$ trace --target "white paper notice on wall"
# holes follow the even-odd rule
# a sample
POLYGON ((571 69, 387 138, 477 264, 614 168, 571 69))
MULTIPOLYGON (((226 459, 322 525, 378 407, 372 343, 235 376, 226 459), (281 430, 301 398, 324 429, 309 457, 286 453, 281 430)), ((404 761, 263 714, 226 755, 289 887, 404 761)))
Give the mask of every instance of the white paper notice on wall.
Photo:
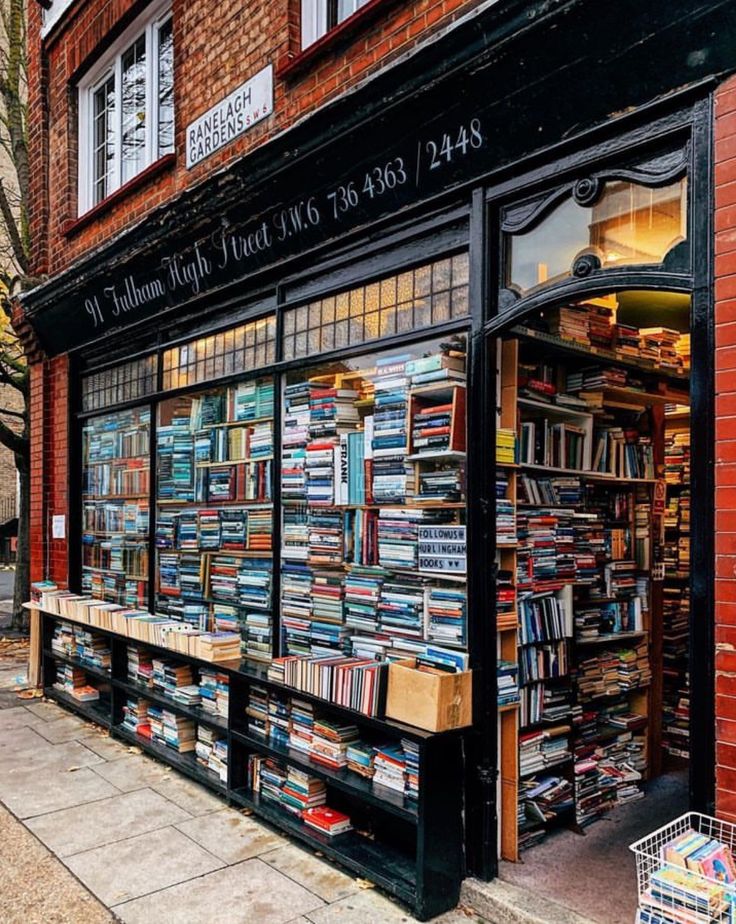
POLYGON ((245 132, 273 112, 273 65, 268 65, 211 108, 188 126, 186 130, 186 164, 189 169, 245 132))
POLYGON ((52 539, 62 539, 66 538, 66 516, 63 514, 52 516, 52 539))

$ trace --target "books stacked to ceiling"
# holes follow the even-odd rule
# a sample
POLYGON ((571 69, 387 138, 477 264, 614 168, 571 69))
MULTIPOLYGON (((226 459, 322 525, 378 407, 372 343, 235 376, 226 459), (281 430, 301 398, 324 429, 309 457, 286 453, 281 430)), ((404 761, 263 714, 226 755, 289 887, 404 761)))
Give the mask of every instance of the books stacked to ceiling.
POLYGON ((317 386, 307 381, 287 385, 284 389, 284 413, 282 427, 282 496, 284 500, 305 500, 307 495, 306 482, 306 448, 310 438, 310 394, 317 386))
POLYGON ((578 304, 565 307, 556 308, 545 312, 545 318, 549 331, 552 335, 579 343, 590 343, 590 337, 589 316, 587 306, 578 304))
POLYGON ((195 754, 196 762, 215 775, 223 785, 227 783, 228 745, 226 737, 205 725, 199 724, 196 731, 195 754))
POLYGON ((405 461, 409 451, 409 435, 407 431, 407 421, 409 409, 409 378, 407 374, 407 364, 410 358, 405 355, 380 357, 376 363, 374 382, 375 410, 373 415, 372 462, 372 496, 376 504, 403 503, 408 496, 414 494, 411 466, 405 461))

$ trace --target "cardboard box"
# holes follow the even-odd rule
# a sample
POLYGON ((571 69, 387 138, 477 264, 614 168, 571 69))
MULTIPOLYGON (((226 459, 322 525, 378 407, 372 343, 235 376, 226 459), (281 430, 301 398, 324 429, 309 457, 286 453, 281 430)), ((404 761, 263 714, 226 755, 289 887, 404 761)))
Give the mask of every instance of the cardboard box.
POLYGON ((438 674, 419 671, 415 668, 415 661, 412 659, 389 664, 386 717, 413 726, 429 731, 442 731, 469 726, 472 722, 472 671, 456 673, 438 674))

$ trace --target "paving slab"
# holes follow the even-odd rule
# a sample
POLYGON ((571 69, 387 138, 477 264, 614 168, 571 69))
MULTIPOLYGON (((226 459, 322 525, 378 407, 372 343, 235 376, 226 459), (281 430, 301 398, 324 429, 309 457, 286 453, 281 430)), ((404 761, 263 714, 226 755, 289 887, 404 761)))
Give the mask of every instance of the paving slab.
POLYGON ((175 829, 167 827, 119 842, 74 855, 66 861, 73 873, 105 904, 110 906, 131 900, 222 868, 223 863, 175 829))
MULTIPOLYGON (((35 735, 35 742, 25 740, 16 747, 0 745, 0 794, 5 780, 15 775, 52 769, 63 771, 76 767, 85 767, 101 763, 103 759, 78 742, 69 742, 54 746, 45 741, 41 736, 35 735)), ((18 733, 32 730, 22 729, 18 733)))
MULTIPOLYGON (((418 919, 374 889, 370 888, 360 891, 350 896, 315 911, 307 912, 306 916, 312 924, 373 924, 407 924, 418 919)), ((463 909, 457 909, 432 919, 432 924, 472 924, 482 919, 463 909)))
POLYGON ((224 805, 224 801, 200 785, 178 774, 172 772, 169 779, 161 782, 152 784, 150 788, 182 808, 190 814, 196 816, 221 811, 224 805))
POLYGON ((161 763, 146 757, 129 754, 114 761, 103 764, 97 766, 96 771, 120 790, 127 792, 149 787, 149 786, 169 779, 176 773, 172 769, 161 763))
POLYGON ((39 717, 30 712, 24 706, 14 706, 12 707, 0 710, 0 731, 15 730, 26 726, 31 727, 41 725, 43 720, 39 717))
POLYGON ((106 761, 114 761, 128 756, 129 752, 127 746, 114 739, 104 730, 99 731, 90 731, 90 734, 78 739, 81 743, 106 761))
POLYGON ((56 703, 52 702, 42 702, 29 703, 24 707, 33 714, 45 721, 52 721, 69 715, 69 713, 56 703))
POLYGON ((80 768, 72 771, 44 770, 26 774, 16 774, 5 779, 0 790, 3 803, 19 818, 27 818, 94 801, 120 794, 117 789, 88 768, 80 768))
POLYGON ((127 924, 150 924, 155 921, 171 924, 189 924, 193 921, 215 921, 219 924, 285 924, 323 905, 320 899, 258 859, 251 859, 246 861, 126 903, 114 906, 113 911, 127 924))
POLYGON ((36 729, 40 735, 53 744, 64 743, 90 734, 90 725, 84 720, 71 715, 67 715, 61 718, 51 721, 40 721, 36 729))
POLYGON ((5 809, 0 806, 0 918, 3 924, 112 924, 113 916, 30 832, 5 809))
POLYGON ((64 857, 170 825, 190 817, 186 812, 150 790, 144 789, 122 794, 85 805, 67 809, 30 819, 27 824, 30 830, 58 856, 64 857))
POLYGON ((226 809, 175 825, 178 829, 225 862, 231 864, 255 857, 267 851, 272 850, 287 843, 282 837, 251 818, 244 816, 232 809, 226 809))
POLYGON ((282 873, 310 890, 328 902, 333 902, 359 891, 360 886, 355 879, 311 852, 292 844, 288 844, 262 855, 261 859, 282 873))

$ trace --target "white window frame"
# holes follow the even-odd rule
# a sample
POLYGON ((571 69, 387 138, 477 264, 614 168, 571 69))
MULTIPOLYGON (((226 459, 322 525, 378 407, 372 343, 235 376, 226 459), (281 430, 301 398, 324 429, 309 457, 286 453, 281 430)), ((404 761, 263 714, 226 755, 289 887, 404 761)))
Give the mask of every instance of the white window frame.
POLYGON ((328 8, 330 0, 301 0, 301 47, 303 51, 337 27, 361 9, 370 0, 352 0, 354 8, 346 17, 332 25, 328 24, 328 8))
MULTIPOLYGON (((146 81, 145 96, 146 118, 146 141, 143 162, 138 174, 159 159, 158 145, 159 141, 159 67, 158 48, 160 29, 172 19, 171 0, 162 0, 148 9, 128 27, 78 84, 78 212, 80 216, 96 206, 94 186, 94 94, 112 74, 115 82, 114 145, 112 180, 101 202, 122 186, 122 109, 120 102, 123 54, 144 34, 146 45, 146 81)), ((134 178, 129 176, 125 184, 134 178)))

